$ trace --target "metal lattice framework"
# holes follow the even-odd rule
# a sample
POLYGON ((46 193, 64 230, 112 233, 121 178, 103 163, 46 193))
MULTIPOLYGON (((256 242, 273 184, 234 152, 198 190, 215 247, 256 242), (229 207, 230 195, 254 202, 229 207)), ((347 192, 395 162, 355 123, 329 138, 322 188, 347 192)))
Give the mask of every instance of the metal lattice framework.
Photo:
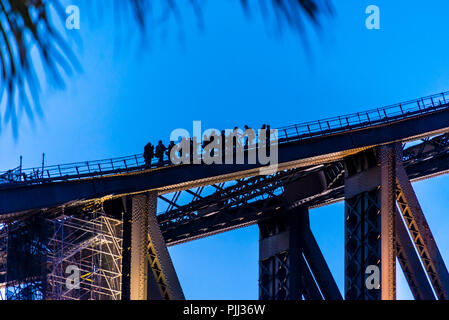
POLYGON ((432 285, 438 298, 447 300, 449 297, 449 277, 448 272, 437 246, 434 238, 423 213, 416 196, 403 168, 399 166, 397 169, 397 178, 396 199, 399 209, 403 216, 406 225, 410 233, 411 237, 422 260, 425 269, 432 285))
POLYGON ((63 216, 49 221, 54 231, 49 241, 49 249, 48 262, 50 271, 47 277, 49 286, 46 298, 56 300, 121 300, 121 272, 122 264, 121 260, 122 240, 122 221, 101 215, 91 220, 63 216), (78 267, 81 277, 79 290, 67 288, 66 283, 68 274, 66 273, 67 267, 72 265, 78 267))
MULTIPOLYGON (((211 231, 209 218, 216 216, 223 216, 223 221, 240 226, 244 223, 254 223, 275 214, 280 210, 288 210, 303 205, 311 206, 341 199, 343 194, 345 168, 342 161, 330 164, 282 171, 272 175, 239 179, 231 183, 224 183, 173 193, 171 199, 166 195, 159 195, 159 201, 166 202, 167 206, 157 217, 160 227, 168 235, 171 228, 175 230, 186 226, 199 224, 202 219, 211 231), (286 187, 318 174, 323 176, 325 186, 322 192, 302 199, 287 200, 285 196, 286 187), (182 193, 189 195, 192 201, 184 200, 182 193), (247 214, 248 220, 242 219, 242 212, 247 214)), ((346 246, 346 272, 353 276, 345 278, 349 287, 345 298, 360 297, 364 287, 364 275, 361 271, 365 265, 380 261, 378 241, 372 241, 379 238, 380 218, 379 190, 377 189, 346 200, 347 235, 346 246)), ((111 282, 97 286, 91 285, 89 281, 84 281, 84 294, 72 295, 64 289, 66 275, 62 272, 70 259, 69 239, 63 251, 57 249, 57 226, 76 229, 72 224, 76 221, 83 221, 83 224, 94 225, 99 221, 87 221, 70 215, 70 211, 67 207, 66 215, 50 210, 46 215, 55 217, 48 220, 55 224, 55 232, 52 239, 52 259, 59 255, 59 267, 53 269, 49 276, 49 297, 71 299, 109 298, 118 300, 120 291, 118 283, 111 286, 111 282)), ((435 163, 444 162, 448 154, 449 144, 447 135, 441 135, 430 139, 426 139, 405 149, 402 162, 409 176, 419 179, 445 172, 445 167, 435 167, 435 163)), ((288 298, 286 283, 280 275, 288 276, 288 252, 282 252, 261 262, 260 278, 261 284, 275 283, 276 291, 275 298, 288 298)), ((420 282, 415 279, 416 270, 410 271, 410 257, 405 258, 404 246, 396 246, 397 255, 416 298, 423 296, 423 284, 412 286, 420 282)), ((8 294, 10 299, 29 298, 34 291, 34 298, 44 297, 35 294, 43 289, 40 282, 29 278, 26 288, 22 288, 19 283, 9 285, 8 294)), ((155 280, 165 280, 150 238, 148 239, 148 258, 155 280)), ((102 208, 100 202, 92 202, 82 206, 83 210, 76 209, 73 213, 77 216, 86 211, 91 216, 102 208)), ((310 285, 303 291, 303 298, 314 299, 323 298, 313 281, 309 281, 310 285)), ((86 245, 94 246, 99 244, 97 236, 93 236, 93 230, 97 228, 90 229, 93 237, 85 243, 79 243, 73 246, 80 252, 86 250, 86 245)), ((83 263, 82 273, 88 274, 90 270, 95 269, 92 263, 94 254, 87 254, 91 261, 83 263)), ((365 299, 378 298, 379 292, 367 291, 361 296, 365 299)), ((160 287, 162 297, 168 298, 167 283, 163 281, 160 287)), ((303 256, 301 270, 310 273, 303 256)), ((116 250, 115 258, 121 257, 121 246, 115 246, 116 250)), ((82 260, 83 254, 72 256, 74 263, 82 260)), ((414 239, 420 253, 425 257, 419 240, 414 239)), ((217 222, 215 231, 222 231, 226 226, 217 222)), ((430 263, 424 264, 428 273, 435 270, 430 263)), ((121 272, 115 272, 115 281, 121 281, 121 272)), ((270 296, 270 291, 261 291, 261 298, 270 296)), ((397 198, 400 209, 403 202, 399 191, 397 198)), ((199 228, 199 234, 208 235, 205 229, 199 228)), ((303 279, 314 279, 310 274, 303 279)), ((78 232, 86 227, 77 226, 78 232)), ((118 237, 114 242, 119 243, 122 239, 118 237)), ((410 222, 406 225, 413 229, 410 222)), ((431 298, 430 294, 424 297, 431 298)), ((117 223, 121 221, 112 219, 117 223)), ((431 279, 436 278, 430 274, 431 279)))
POLYGON ((310 228, 308 209, 304 207, 298 207, 281 212, 275 217, 259 222, 260 239, 259 246, 259 299, 264 300, 322 300, 327 299, 342 300, 341 295, 310 228))
MULTIPOLYGON (((140 163, 140 156, 41 168, 22 171, 22 167, 1 174, 3 207, 7 207, 2 222, 8 223, 0 228, 0 283, 5 288, 8 299, 185 299, 166 246, 258 223, 260 232, 259 291, 260 299, 342 299, 341 295, 313 236, 308 220, 308 209, 345 199, 345 299, 396 299, 396 256, 416 299, 449 299, 449 274, 412 187, 411 182, 449 172, 449 134, 435 135, 444 132, 449 106, 446 97, 448 92, 384 108, 287 127, 279 128, 279 141, 293 157, 287 157, 280 171, 273 174, 254 176, 254 171, 217 174, 208 171, 203 178, 189 176, 190 184, 176 179, 165 185, 141 186, 135 189, 136 180, 132 180, 130 189, 108 189, 103 193, 76 197, 72 193, 68 199, 81 199, 44 209, 36 203, 28 207, 8 206, 8 192, 30 188, 34 190, 48 186, 59 188, 59 182, 66 181, 65 186, 82 185, 87 177, 102 181, 92 186, 102 189, 105 181, 97 178, 138 177, 162 177, 173 168, 168 160, 160 164, 146 166, 140 163), (390 133, 403 121, 413 119, 429 120, 439 116, 446 114, 432 130, 413 132, 393 139, 362 144, 352 141, 345 149, 325 152, 305 155, 298 151, 302 145, 293 143, 312 141, 312 145, 320 138, 361 131, 371 133, 370 129, 390 127, 390 133), (367 266, 379 266, 382 285, 373 290, 365 285, 367 266), (67 269, 73 265, 82 273, 80 287, 75 290, 67 286, 67 269), (397 141, 410 143, 405 149, 397 141), (154 170, 155 165, 169 167, 154 170), (309 159, 299 165, 299 159, 309 159)), ((52 203, 46 199, 41 204, 52 203)))
POLYGON ((380 207, 379 190, 376 189, 369 192, 365 192, 346 200, 345 215, 345 272, 347 276, 345 280, 346 298, 351 300, 358 299, 366 300, 379 299, 379 292, 373 290, 369 291, 365 289, 365 270, 368 265, 376 265, 380 266, 380 224, 380 207))
POLYGON ((259 266, 259 296, 261 300, 289 300, 289 287, 287 281, 289 274, 289 255, 287 251, 284 251, 273 256, 260 261, 259 266))
MULTIPOLYGON (((274 175, 262 176, 240 179, 226 185, 222 183, 190 190, 176 192, 170 195, 159 196, 160 201, 168 204, 163 211, 159 211, 158 220, 167 239, 170 244, 175 244, 239 227, 243 227, 255 223, 264 215, 268 215, 277 208, 283 206, 293 207, 306 204, 311 208, 343 200, 344 196, 344 169, 343 160, 333 163, 307 168, 293 169, 279 172, 274 175), (321 193, 299 200, 294 203, 286 202, 283 194, 284 186, 321 171, 326 178, 326 188, 321 193)), ((410 180, 417 181, 446 173, 449 169, 449 134, 444 134, 435 137, 423 139, 411 145, 404 150, 403 157, 403 165, 410 180)))
POLYGON ((7 300, 37 300, 44 299, 47 287, 46 276, 46 257, 48 250, 47 244, 48 234, 48 225, 45 220, 38 216, 32 216, 25 220, 16 222, 7 226, 6 238, 7 244, 6 265, 5 294, 7 300))
POLYGON ((5 290, 6 288, 7 265, 8 233, 8 225, 4 224, 6 225, 0 225, 0 300, 6 300, 5 290))
MULTIPOLYGON (((448 101, 449 91, 391 105, 356 113, 278 128, 278 143, 283 144, 357 130, 391 123, 412 118, 437 111, 449 109, 448 101)), ((20 167, 0 173, 0 183, 15 185, 29 185, 61 181, 78 180, 87 178, 109 176, 124 173, 138 172, 148 169, 141 154, 131 156, 101 160, 50 166, 45 166, 38 168, 23 169, 20 167)), ((153 162, 150 167, 169 166, 173 164, 167 159, 161 163, 153 162)))

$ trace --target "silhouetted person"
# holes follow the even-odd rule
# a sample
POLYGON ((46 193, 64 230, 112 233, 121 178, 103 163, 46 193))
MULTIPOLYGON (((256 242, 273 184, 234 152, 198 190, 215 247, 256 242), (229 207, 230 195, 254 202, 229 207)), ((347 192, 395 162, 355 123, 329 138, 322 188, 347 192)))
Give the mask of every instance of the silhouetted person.
MULTIPOLYGON (((243 149, 245 158, 246 160, 248 157, 248 152, 249 138, 248 134, 246 134, 246 136, 242 139, 245 141, 241 141, 244 143, 243 149)), ((252 129, 245 124, 243 128, 245 129, 245 131, 244 133, 248 133, 249 132, 247 131, 252 129)))
POLYGON ((210 142, 211 141, 209 137, 207 136, 209 135, 204 134, 203 137, 203 141, 202 146, 203 150, 210 142))
POLYGON ((145 165, 146 167, 150 167, 151 165, 152 158, 154 157, 154 147, 151 143, 147 143, 144 148, 144 152, 143 157, 144 155, 145 165))
POLYGON ((239 145, 240 141, 241 136, 239 132, 239 128, 238 127, 234 127, 233 134, 234 135, 233 142, 234 147, 235 149, 238 143, 239 145))
MULTIPOLYGON (((215 133, 213 130, 210 136, 204 135, 203 139, 203 143, 202 148, 204 149, 206 146, 214 141, 214 137, 215 133)), ((211 158, 214 157, 214 152, 215 148, 211 148, 209 152, 209 155, 211 158)))
POLYGON ((194 152, 194 143, 193 139, 197 139, 194 137, 189 139, 189 147, 190 159, 190 163, 193 164, 194 152))
POLYGON ((162 165, 163 164, 163 160, 164 154, 167 149, 160 139, 157 146, 156 145, 156 150, 155 155, 157 159, 158 157, 158 165, 162 165))
POLYGON ((173 148, 175 145, 174 141, 170 141, 170 144, 168 146, 167 151, 166 153, 169 159, 170 164, 172 164, 171 157, 171 152, 173 148))
MULTIPOLYGON (((261 131, 259 132, 264 132, 266 135, 266 124, 263 124, 261 128, 261 131)), ((261 138, 259 133, 258 139, 256 143, 257 143, 257 148, 258 148, 260 147, 259 142, 261 138)))
POLYGON ((225 163, 226 147, 226 134, 225 130, 222 130, 221 133, 221 138, 222 154, 222 161, 223 165, 225 163))
POLYGON ((267 155, 270 155, 271 153, 271 148, 270 150, 271 143, 270 139, 271 139, 270 133, 271 134, 270 130, 270 125, 267 125, 266 128, 266 143, 267 155))
POLYGON ((233 134, 233 139, 232 143, 233 149, 233 159, 234 163, 236 163, 237 153, 237 148, 239 147, 240 149, 241 140, 241 136, 239 132, 239 128, 238 127, 234 127, 233 134))

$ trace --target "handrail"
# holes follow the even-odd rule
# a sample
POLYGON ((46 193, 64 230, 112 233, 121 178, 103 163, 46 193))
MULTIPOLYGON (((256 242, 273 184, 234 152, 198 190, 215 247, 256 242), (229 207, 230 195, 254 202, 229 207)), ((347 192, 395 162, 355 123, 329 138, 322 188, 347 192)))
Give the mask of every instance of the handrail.
MULTIPOLYGON (((342 116, 334 117, 277 128, 278 132, 278 143, 280 144, 350 131, 373 126, 386 124, 440 110, 449 108, 449 91, 381 108, 372 109, 367 111, 354 113, 342 116)), ((146 166, 142 154, 100 160, 45 166, 42 173, 42 167, 18 170, 16 169, 0 172, 0 184, 33 184, 80 179, 139 171, 160 166, 167 166, 171 164, 165 156, 163 163, 159 164, 157 159, 153 160, 150 166, 146 166)))

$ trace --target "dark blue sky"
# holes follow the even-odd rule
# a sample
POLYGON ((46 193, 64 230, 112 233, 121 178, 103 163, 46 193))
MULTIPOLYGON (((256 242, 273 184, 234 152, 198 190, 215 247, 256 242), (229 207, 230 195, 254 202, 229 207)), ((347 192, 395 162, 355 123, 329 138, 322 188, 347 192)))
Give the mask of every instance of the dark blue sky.
MULTIPOLYGON (((178 128, 192 129, 192 121, 201 120, 204 128, 231 128, 248 124, 254 128, 268 122, 275 127, 378 107, 449 89, 449 49, 447 18, 449 2, 442 0, 424 1, 349 0, 336 2, 336 17, 323 21, 322 33, 309 32, 310 54, 306 55, 303 43, 296 35, 288 31, 277 37, 256 12, 247 20, 237 1, 209 0, 204 5, 204 29, 199 30, 195 19, 190 11, 184 15, 182 26, 172 21, 161 27, 145 40, 145 48, 139 43, 139 31, 130 24, 126 34, 120 24, 109 16, 107 7, 102 21, 97 20, 81 5, 81 30, 71 32, 80 36, 81 44, 72 43, 85 71, 67 79, 64 91, 44 86, 41 101, 44 115, 33 128, 25 116, 21 118, 19 137, 15 142, 8 127, 3 126, 0 136, 0 170, 18 166, 19 155, 23 155, 25 167, 40 165, 42 151, 46 153, 47 164, 92 160, 139 153, 147 141, 168 140, 171 130, 178 128), (366 7, 372 4, 380 6, 381 30, 365 29, 366 7)), ((171 253, 187 298, 194 299, 258 299, 258 233, 257 226, 235 231, 171 248, 171 253)), ((344 237, 344 205, 340 203, 311 211, 312 228, 339 286, 343 291, 344 237)), ((449 178, 440 177, 414 185, 444 259, 449 263, 449 249, 447 209, 449 178)), ((398 288, 398 298, 411 298, 401 273, 398 288)))

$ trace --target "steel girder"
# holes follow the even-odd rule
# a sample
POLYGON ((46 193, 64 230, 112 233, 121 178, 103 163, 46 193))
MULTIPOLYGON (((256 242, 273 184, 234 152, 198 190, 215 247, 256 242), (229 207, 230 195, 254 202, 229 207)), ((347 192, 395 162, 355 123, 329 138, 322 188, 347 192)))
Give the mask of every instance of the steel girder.
POLYGON ((371 149, 345 159, 345 298, 349 300, 381 300, 381 293, 380 288, 367 288, 366 283, 366 271, 369 266, 374 266, 381 270, 382 246, 381 238, 382 230, 382 195, 380 187, 382 183, 381 172, 375 152, 371 149))
POLYGON ((346 199, 345 246, 346 255, 345 264, 346 275, 345 286, 347 299, 395 299, 395 260, 397 256, 413 294, 416 299, 435 299, 432 290, 422 269, 421 262, 425 269, 438 299, 448 299, 449 274, 425 218, 403 165, 402 149, 400 145, 380 146, 377 151, 380 168, 370 167, 366 161, 368 152, 364 152, 350 159, 346 159, 346 168, 345 195, 346 199), (367 289, 365 285, 365 271, 369 264, 380 265, 380 291, 367 289), (403 218, 397 213, 396 201, 403 218), (411 236, 415 247, 410 240, 411 236))
POLYGON ((280 216, 261 223, 259 225, 260 236, 259 247, 259 300, 302 300, 305 289, 305 285, 304 280, 306 271, 305 264, 301 261, 302 255, 301 245, 298 237, 299 231, 299 226, 303 218, 301 214, 293 215, 280 214, 280 216))
MULTIPOLYGON (((186 204, 182 204, 180 191, 174 194, 172 199, 167 195, 158 197, 163 201, 168 200, 172 203, 165 212, 157 216, 162 231, 168 245, 172 245, 258 223, 262 219, 269 217, 276 207, 290 207, 291 203, 286 202, 282 194, 284 186, 320 171, 324 173, 328 182, 327 191, 308 198, 303 199, 296 205, 306 205, 312 208, 344 200, 344 180, 341 176, 345 170, 341 169, 342 163, 333 165, 316 167, 305 172, 301 169, 295 169, 279 173, 275 176, 265 176, 236 180, 235 184, 226 186, 222 183, 195 190, 183 191, 183 193, 194 193, 192 201, 186 204), (216 190, 211 195, 203 195, 212 190, 216 190)), ((404 150, 403 165, 410 180, 415 181, 443 173, 449 170, 449 144, 448 135, 442 135, 429 139, 425 139, 419 144, 411 146, 404 150)), ((68 215, 79 213, 94 202, 70 204, 63 208, 68 215)), ((62 208, 47 209, 47 214, 58 215, 62 208)), ((105 205, 112 201, 106 200, 105 205)))
POLYGON ((427 160, 427 158, 439 156, 449 151, 449 134, 445 134, 436 136, 435 137, 422 139, 420 143, 406 148, 403 152, 403 162, 405 166, 408 166, 409 164, 427 160))
MULTIPOLYGON (((321 166, 308 171, 295 169, 280 173, 280 176, 264 176, 238 180, 235 185, 225 187, 216 185, 212 186, 216 191, 212 194, 190 202, 184 205, 179 204, 177 207, 158 215, 158 220, 169 245, 180 243, 201 237, 257 223, 263 218, 270 213, 274 206, 288 206, 293 205, 284 201, 282 194, 284 186, 304 178, 319 171, 324 173, 328 184, 326 192, 302 200, 296 205, 307 205, 311 207, 321 206, 330 203, 343 200, 344 196, 344 180, 341 176, 344 172, 342 161, 328 166, 321 166), (263 205, 259 203, 265 199, 271 205, 263 205)), ((419 144, 410 147, 404 150, 403 164, 410 179, 415 181, 446 172, 449 168, 449 142, 448 135, 444 134, 430 139, 425 139, 419 144)))
MULTIPOLYGON (((339 179, 342 172, 343 162, 339 161, 325 166, 319 166, 307 169, 308 168, 293 169, 279 172, 273 175, 267 176, 258 176, 236 180, 235 184, 224 186, 224 183, 216 184, 210 186, 215 190, 212 194, 205 196, 200 195, 205 192, 204 186, 195 190, 185 190, 184 192, 194 195, 191 201, 185 204, 179 202, 181 191, 174 193, 171 201, 164 196, 160 196, 160 199, 170 204, 164 213, 158 213, 158 219, 161 225, 180 222, 193 219, 201 215, 200 213, 211 213, 240 205, 246 205, 248 201, 255 199, 259 200, 261 195, 265 195, 268 197, 278 189, 289 183, 318 171, 323 171, 330 185, 335 187, 343 185, 343 181, 339 179)), ((409 169, 408 171, 410 179, 419 178, 424 175, 431 175, 449 169, 449 163, 446 167, 441 164, 435 167, 435 162, 430 159, 438 159, 447 160, 444 156, 449 154, 449 133, 431 138, 424 139, 418 144, 410 147, 404 150, 403 159, 404 166, 409 169)))
POLYGON ((167 248, 165 241, 156 218, 156 213, 157 195, 154 193, 149 193, 151 207, 148 219, 148 227, 147 231, 148 235, 148 251, 149 266, 152 271, 154 281, 150 281, 150 286, 159 288, 160 298, 166 300, 184 300, 185 298, 178 278, 167 248))
POLYGON ((147 300, 148 262, 147 252, 148 248, 148 238, 147 234, 149 210, 155 205, 149 202, 155 198, 151 199, 145 194, 132 196, 132 206, 131 243, 131 252, 130 285, 130 300, 147 300))
POLYGON ((435 296, 427 278, 425 270, 423 268, 419 257, 407 230, 407 226, 405 225, 400 212, 396 209, 395 221, 396 235, 396 250, 397 258, 400 264, 411 291, 416 301, 417 300, 435 300, 435 296))
POLYGON ((125 197, 121 200, 123 200, 123 235, 122 260, 122 300, 131 300, 131 254, 132 230, 132 197, 125 197))
POLYGON ((312 168, 308 170, 300 170, 296 169, 278 173, 274 176, 262 177, 256 177, 248 182, 243 180, 228 190, 219 192, 224 196, 216 201, 217 194, 204 198, 203 203, 207 205, 209 209, 196 207, 194 211, 187 215, 177 213, 178 217, 171 221, 165 213, 157 216, 167 242, 171 245, 217 233, 257 223, 261 217, 268 218, 273 211, 282 207, 289 209, 317 200, 321 197, 333 195, 332 188, 343 179, 343 164, 339 162, 334 164, 312 168), (304 179, 308 179, 315 174, 323 174, 324 184, 318 194, 308 194, 293 200, 285 198, 285 186, 294 185, 298 182, 302 183, 304 179), (261 181, 254 187, 254 180, 261 181), (252 188, 253 192, 245 193, 252 188), (276 180, 281 175, 282 179, 276 180))
MULTIPOLYGON (((188 204, 183 204, 181 192, 174 193, 172 200, 168 194, 159 198, 163 201, 168 200, 173 203, 163 213, 157 216, 168 245, 172 245, 192 240, 198 238, 257 223, 269 213, 274 205, 279 206, 283 205, 282 189, 287 184, 287 180, 278 175, 274 180, 269 180, 270 175, 237 180, 234 185, 215 184, 209 187, 186 191, 182 193, 197 193, 188 204), (254 204, 264 199, 271 205, 254 204), (221 203, 218 199, 225 199, 226 206, 216 206, 221 203), (279 184, 283 186, 275 189, 270 189, 279 184), (216 190, 212 194, 204 195, 212 190, 216 190), (267 182, 265 189, 261 186, 267 182), (251 193, 260 195, 253 197, 251 193), (259 192, 252 192, 253 188, 259 192)), ((441 135, 430 139, 425 139, 420 144, 404 149, 403 164, 411 181, 415 181, 443 173, 449 170, 449 143, 447 135, 441 135)), ((307 205, 312 208, 343 200, 344 196, 344 184, 341 175, 344 171, 339 169, 338 165, 328 168, 321 166, 307 172, 306 176, 322 170, 325 175, 329 175, 328 181, 332 182, 332 177, 337 177, 336 181, 329 183, 327 191, 310 198, 301 200, 300 205, 307 205), (338 170, 333 172, 334 168, 338 170)), ((104 201, 106 205, 109 201, 101 199, 99 201, 77 202, 61 207, 46 209, 47 214, 58 215, 63 209, 68 215, 80 213, 87 206, 104 201)), ((289 174, 295 174, 295 170, 302 173, 303 169, 288 170, 289 174)), ((291 181, 299 180, 293 177, 291 181)), ((301 179, 303 173, 297 178, 301 179)))
POLYGON ((149 192, 143 194, 128 196, 124 199, 125 204, 124 225, 123 269, 122 283, 123 298, 134 300, 161 299, 185 299, 171 260, 163 237, 156 219, 157 194, 153 192, 149 192))
POLYGON ((259 300, 277 300, 300 299, 299 293, 293 297, 290 291, 293 284, 288 279, 290 276, 290 263, 288 253, 285 251, 276 254, 271 257, 264 259, 259 262, 259 272, 260 276, 259 281, 259 300))
POLYGON ((365 285, 366 278, 365 273, 367 266, 371 265, 380 266, 381 252, 380 240, 381 230, 381 213, 380 196, 378 187, 370 191, 364 192, 350 198, 345 201, 345 298, 349 300, 376 300, 380 299, 380 291, 374 289, 368 291, 365 285))
POLYGON ((305 299, 310 300, 341 299, 341 295, 310 229, 308 218, 308 210, 305 206, 279 213, 274 217, 259 223, 260 236, 259 263, 259 299, 264 300, 298 300, 305 299))
POLYGON ((420 256, 424 267, 429 277, 438 299, 448 300, 449 296, 449 274, 446 267, 420 205, 412 186, 402 165, 399 162, 396 166, 396 180, 397 184, 396 199, 399 209, 402 214, 409 231, 412 239, 420 256))
POLYGON ((325 300, 342 300, 342 296, 328 266, 326 261, 310 228, 310 225, 307 212, 307 218, 301 226, 300 239, 304 257, 312 272, 317 286, 311 286, 312 289, 319 288, 322 296, 325 300))
POLYGON ((170 205, 165 212, 158 215, 158 220, 162 227, 169 226, 175 223, 181 224, 185 221, 188 221, 205 215, 209 215, 221 210, 247 205, 249 202, 278 196, 282 192, 285 185, 319 171, 324 171, 328 185, 333 185, 340 176, 343 168, 342 162, 336 162, 336 163, 324 166, 324 165, 308 168, 293 169, 278 172, 272 175, 264 176, 258 176, 236 180, 235 184, 224 187, 224 184, 217 184, 211 185, 216 190, 212 194, 202 197, 201 194, 205 188, 200 188, 197 190, 189 190, 183 191, 194 196, 191 202, 183 205, 179 205, 175 202, 180 198, 180 192, 175 193, 172 199, 170 200, 163 196, 159 197, 170 205))
POLYGON ((381 260, 381 300, 396 300, 396 263, 395 240, 395 215, 396 211, 395 196, 395 185, 396 149, 402 147, 399 145, 386 145, 378 148, 381 172, 381 260))

